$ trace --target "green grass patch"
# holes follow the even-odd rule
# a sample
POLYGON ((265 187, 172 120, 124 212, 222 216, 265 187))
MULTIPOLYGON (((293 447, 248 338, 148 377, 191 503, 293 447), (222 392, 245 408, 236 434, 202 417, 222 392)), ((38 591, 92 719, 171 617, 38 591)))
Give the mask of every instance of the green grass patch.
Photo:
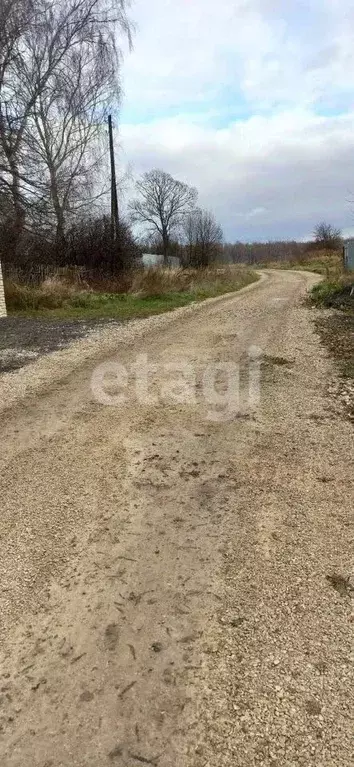
MULTIPOLYGON (((240 270, 232 278, 209 272, 198 280, 194 274, 191 284, 183 289, 161 291, 160 295, 146 295, 130 293, 108 293, 88 291, 49 291, 42 288, 30 288, 26 286, 11 286, 11 300, 9 300, 10 291, 7 291, 8 312, 18 316, 35 317, 54 319, 116 319, 125 320, 158 314, 212 297, 236 291, 258 279, 257 275, 250 270, 240 270)), ((152 292, 157 293, 156 286, 152 292)))
POLYGON ((311 301, 318 306, 331 307, 347 311, 354 311, 354 275, 347 275, 336 281, 324 281, 314 286, 311 292, 310 297, 311 301))
POLYGON ((175 293, 173 294, 166 294, 160 297, 136 297, 126 294, 117 295, 103 294, 83 294, 65 302, 62 306, 51 309, 46 308, 18 310, 14 312, 17 316, 38 317, 52 319, 105 319, 130 319, 136 317, 144 317, 180 307, 192 302, 194 298, 192 294, 175 293))

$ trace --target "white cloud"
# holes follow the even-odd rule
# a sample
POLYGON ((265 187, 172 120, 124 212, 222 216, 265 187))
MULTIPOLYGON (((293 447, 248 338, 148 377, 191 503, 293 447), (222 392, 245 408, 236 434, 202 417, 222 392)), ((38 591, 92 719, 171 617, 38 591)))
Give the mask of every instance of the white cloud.
POLYGON ((251 105, 264 108, 278 103, 295 104, 307 104, 331 95, 349 95, 353 85, 354 47, 352 43, 354 27, 354 9, 351 0, 310 0, 306 5, 296 0, 218 0, 150 0, 135 0, 132 12, 138 24, 134 53, 126 57, 124 69, 124 84, 127 106, 133 108, 145 106, 151 109, 164 109, 184 103, 202 104, 226 86, 239 90, 251 105))
POLYGON ((252 219, 252 218, 261 216, 268 211, 265 207, 257 207, 245 212, 235 214, 242 219, 247 220, 252 219))
POLYGON ((351 227, 353 218, 347 200, 354 191, 354 105, 352 100, 354 63, 354 8, 351 0, 310 0, 306 5, 298 0, 199 0, 135 0, 132 12, 139 25, 133 54, 125 58, 124 71, 125 104, 122 113, 121 137, 126 159, 138 174, 153 167, 161 167, 198 188, 201 203, 213 209, 223 224, 228 237, 256 238, 305 236, 319 219, 327 219, 341 227, 351 227))
POLYGON ((187 118, 174 118, 138 126, 123 126, 123 142, 126 158, 135 158, 134 173, 138 174, 152 167, 160 167, 199 189, 201 204, 214 210, 223 225, 227 236, 244 238, 301 237, 311 231, 318 220, 327 219, 339 227, 350 227, 353 219, 348 199, 354 194, 354 179, 352 158, 354 158, 354 113, 336 117, 318 117, 309 112, 291 111, 270 117, 255 117, 234 123, 226 129, 215 129, 199 125, 191 125, 187 118))

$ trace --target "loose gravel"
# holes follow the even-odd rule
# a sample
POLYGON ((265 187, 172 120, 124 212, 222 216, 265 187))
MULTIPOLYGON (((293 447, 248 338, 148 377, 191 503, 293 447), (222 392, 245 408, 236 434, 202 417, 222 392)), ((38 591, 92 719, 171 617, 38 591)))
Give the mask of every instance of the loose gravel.
POLYGON ((1 379, 15 398, 2 415, 3 430, 0 459, 1 702, 0 715, 0 761, 2 767, 136 767, 140 764, 173 767, 350 767, 353 763, 353 587, 353 430, 327 394, 337 374, 313 327, 313 312, 301 305, 306 288, 317 279, 312 275, 277 271, 246 293, 133 325, 104 332, 104 340, 82 340, 1 379), (109 355, 129 365, 143 352, 158 364, 152 393, 161 392, 157 400, 139 404, 131 384, 123 406, 107 407, 96 402, 89 387, 94 366, 109 355), (231 419, 220 421, 208 417, 210 406, 201 395, 200 381, 206 365, 239 362, 241 370, 241 406, 231 419), (196 396, 186 403, 170 397, 162 366, 179 361, 185 357, 197 374, 196 396), (251 345, 262 349, 261 402, 249 401, 247 354, 251 345))
MULTIPOLYGON (((69 375, 90 360, 112 355, 121 345, 125 348, 151 332, 162 330, 182 317, 186 317, 207 307, 232 299, 233 293, 178 308, 165 314, 153 315, 147 318, 120 322, 116 320, 64 321, 38 320, 15 318, 0 318, 0 369, 3 373, 0 377, 0 411, 14 406, 16 401, 37 394, 48 385, 48 381, 56 381, 69 375)), ((242 295, 259 287, 266 278, 264 274, 260 274, 259 281, 243 288, 237 295, 242 295)))

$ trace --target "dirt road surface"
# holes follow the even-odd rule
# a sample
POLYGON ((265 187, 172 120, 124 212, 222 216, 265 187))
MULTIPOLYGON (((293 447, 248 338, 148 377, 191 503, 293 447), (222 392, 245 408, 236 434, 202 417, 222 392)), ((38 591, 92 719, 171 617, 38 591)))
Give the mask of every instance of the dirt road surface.
MULTIPOLYGON (((317 278, 309 274, 277 272, 243 292, 196 307, 120 330, 108 353, 107 345, 69 372, 65 364, 45 385, 41 370, 41 387, 5 408, 1 417, 0 528, 1 620, 0 767, 224 767, 275 766, 348 767, 354 763, 353 726, 354 675, 353 614, 353 426, 339 414, 326 392, 336 373, 312 327, 311 310, 301 305, 304 294, 317 278), (155 365, 149 401, 139 401, 131 374, 123 403, 109 406, 96 400, 91 388, 91 374, 105 358, 130 366, 144 353, 155 365), (240 368, 241 394, 239 407, 226 414, 227 377, 220 374, 215 402, 205 380, 205 370, 215 363, 228 363, 230 371, 240 368), (193 384, 189 402, 172 398, 176 373, 165 365, 187 359, 193 384), (256 353, 252 346, 262 350, 259 405, 256 353)), ((31 374, 31 366, 11 378, 13 388, 31 374)), ((119 392, 112 376, 105 390, 111 398, 119 392)), ((54 374, 50 356, 43 363, 54 374)))

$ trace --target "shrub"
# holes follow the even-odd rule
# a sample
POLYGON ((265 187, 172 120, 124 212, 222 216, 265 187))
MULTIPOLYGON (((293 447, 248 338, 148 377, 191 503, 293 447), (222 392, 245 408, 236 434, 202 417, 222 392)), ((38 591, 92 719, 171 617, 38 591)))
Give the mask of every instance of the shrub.
POLYGON ((311 298, 314 303, 326 307, 332 307, 342 309, 354 310, 354 274, 347 274, 335 281, 324 281, 314 286, 311 292, 311 298))
POLYGON ((61 307, 74 299, 78 300, 80 296, 87 295, 87 291, 85 292, 78 286, 66 279, 61 279, 58 275, 46 279, 40 286, 36 287, 24 284, 18 283, 8 279, 4 279, 4 285, 6 304, 9 311, 33 310, 44 309, 55 309, 61 307))

